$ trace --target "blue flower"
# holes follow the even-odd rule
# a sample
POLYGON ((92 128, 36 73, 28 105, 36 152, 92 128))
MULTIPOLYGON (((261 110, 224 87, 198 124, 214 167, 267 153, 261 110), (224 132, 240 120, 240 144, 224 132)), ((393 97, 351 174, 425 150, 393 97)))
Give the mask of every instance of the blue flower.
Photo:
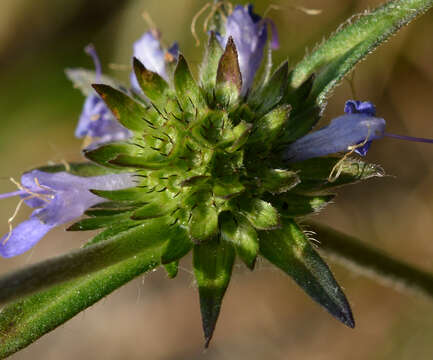
POLYGON ((258 15, 254 13, 252 5, 242 6, 238 5, 227 19, 224 36, 220 38, 220 43, 224 49, 230 36, 232 37, 236 46, 238 53, 238 59, 242 76, 243 83, 242 90, 242 95, 246 93, 253 83, 254 77, 261 64, 263 58, 264 50, 268 37, 267 26, 269 23, 272 27, 273 38, 271 42, 271 48, 278 48, 278 40, 274 23, 268 19, 263 19, 258 15))
POLYGON ((89 207, 106 200, 90 192, 89 189, 108 190, 116 190, 135 186, 133 175, 129 173, 87 177, 79 177, 66 172, 48 173, 36 170, 22 174, 20 190, 11 193, 1 194, 0 199, 15 196, 19 196, 30 208, 36 208, 28 219, 14 228, 0 240, 0 256, 7 258, 19 255, 30 249, 49 231, 55 227, 79 218, 89 207))
MULTIPOLYGON (((125 140, 131 136, 130 131, 120 124, 101 98, 95 92, 90 95, 88 95, 85 101, 78 125, 75 131, 75 136, 78 138, 88 137, 92 140, 91 147, 104 143, 125 140)), ((95 64, 96 76, 95 82, 99 82, 102 74, 101 65, 95 49, 92 45, 86 47, 85 51, 92 57, 95 64)))
POLYGON ((375 117, 376 111, 374 105, 368 102, 351 101, 346 102, 345 109, 346 114, 332 120, 330 124, 295 141, 284 151, 283 158, 291 162, 296 162, 341 152, 354 151, 362 155, 365 155, 372 141, 385 137, 385 120, 381 118, 375 117))
MULTIPOLYGON (((166 52, 162 47, 155 31, 148 31, 133 44, 133 57, 137 58, 147 69, 158 74, 168 82, 167 68, 166 70, 166 63, 178 58, 179 51, 177 43, 174 43, 166 52)), ((138 94, 143 94, 135 75, 134 71, 132 71, 130 76, 131 86, 134 92, 138 94)))

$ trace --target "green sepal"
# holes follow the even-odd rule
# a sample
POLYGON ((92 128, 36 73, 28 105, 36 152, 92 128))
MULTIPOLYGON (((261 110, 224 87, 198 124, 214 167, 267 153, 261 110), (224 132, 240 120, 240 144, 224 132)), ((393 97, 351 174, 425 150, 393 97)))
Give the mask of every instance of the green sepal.
POLYGON ((224 51, 219 42, 214 32, 212 31, 209 36, 209 40, 204 59, 200 69, 200 78, 201 84, 206 94, 208 101, 208 103, 212 103, 214 94, 213 93, 216 83, 216 79, 219 61, 224 51))
POLYGON ((199 201, 193 209, 191 209, 189 222, 188 223, 188 231, 191 239, 195 242, 199 242, 207 240, 216 235, 218 230, 218 210, 213 204, 208 201, 205 202, 199 201))
POLYGON ((111 143, 104 145, 102 145, 94 149, 88 150, 83 151, 84 156, 88 159, 104 166, 111 167, 119 167, 109 162, 119 156, 119 155, 124 154, 137 155, 139 148, 131 144, 124 142, 119 142, 117 143, 111 143))
POLYGON ((89 191, 96 195, 106 199, 118 202, 127 201, 127 202, 131 201, 140 202, 148 202, 154 196, 141 188, 135 187, 131 187, 133 188, 129 188, 117 190, 98 190, 92 189, 89 191))
POLYGON ((235 217, 228 212, 223 212, 220 216, 220 222, 221 236, 225 241, 233 243, 237 254, 249 269, 253 270, 254 268, 259 248, 258 236, 256 231, 246 219, 242 216, 235 217))
POLYGON ((102 84, 94 84, 93 86, 114 115, 123 126, 133 131, 141 132, 146 129, 146 124, 143 119, 147 114, 146 108, 121 91, 115 89, 110 86, 102 84))
POLYGON ((286 217, 293 218, 307 215, 321 211, 325 206, 335 198, 335 195, 330 194, 326 195, 305 195, 295 194, 292 192, 287 192, 289 193, 280 194, 277 196, 272 197, 271 202, 274 207, 276 207, 281 217, 286 217))
POLYGON ((291 170, 298 172, 301 182, 294 190, 298 192, 316 192, 322 190, 330 189, 338 186, 355 183, 362 180, 366 180, 373 177, 382 177, 385 175, 384 171, 380 166, 373 164, 364 162, 358 159, 352 158, 347 158, 342 161, 336 157, 327 157, 323 158, 316 158, 307 160, 299 163, 295 163, 290 165, 291 170), (329 176, 334 169, 334 175, 339 172, 339 176, 334 180, 329 176))
POLYGON ((285 128, 288 121, 291 109, 289 105, 281 105, 257 120, 254 125, 252 132, 248 139, 249 148, 256 153, 262 153, 270 150, 274 142, 285 128))
POLYGON ((167 155, 163 153, 156 150, 151 149, 151 151, 146 150, 141 154, 137 154, 137 156, 125 154, 118 154, 114 159, 109 160, 109 164, 120 167, 123 167, 135 169, 142 169, 155 170, 164 168, 168 166, 169 162, 167 155))
POLYGON ((227 108, 229 108, 237 104, 242 88, 242 77, 238 60, 238 55, 236 47, 232 37, 229 37, 225 50, 219 62, 217 72, 215 94, 217 103, 227 108))
POLYGON ((258 115, 263 115, 268 112, 282 100, 287 84, 288 70, 288 63, 286 60, 274 73, 268 82, 264 86, 260 88, 251 95, 248 100, 248 104, 253 108, 258 115))
POLYGON ((200 89, 192 75, 188 65, 183 55, 179 53, 178 62, 174 74, 174 84, 178 100, 179 100, 181 108, 185 111, 193 113, 202 108, 206 105, 203 95, 200 89))
POLYGON ((276 229, 280 227, 280 218, 277 210, 269 203, 263 200, 256 198, 251 198, 244 196, 244 197, 235 199, 235 203, 233 207, 242 215, 246 217, 253 227, 260 230, 271 230, 276 229))
POLYGON ((147 98, 151 101, 158 107, 164 108, 167 102, 167 98, 174 96, 167 82, 158 74, 147 69, 138 59, 134 57, 133 60, 133 66, 136 77, 140 86, 147 98))
POLYGON ((170 279, 175 279, 178 273, 178 272, 179 260, 166 264, 163 265, 166 271, 167 275, 170 279))
POLYGON ((343 292, 334 278, 329 268, 313 248, 305 234, 293 220, 287 219, 282 219, 282 229, 269 232, 260 232, 259 236, 260 250, 261 255, 294 279, 297 284, 314 300, 324 307, 329 313, 346 325, 353 328, 355 325, 350 306, 343 292))
MULTIPOLYGON (((159 192, 155 191, 148 194, 149 200, 144 204, 133 212, 131 218, 136 220, 147 219, 158 217, 168 214, 174 211, 178 206, 178 202, 172 200, 172 196, 167 191, 163 191, 159 192)), ((146 191, 146 189, 143 190, 146 191)))
POLYGON ((119 214, 108 216, 100 216, 88 218, 83 219, 73 224, 67 228, 67 231, 86 231, 99 229, 108 227, 114 224, 124 223, 132 226, 140 224, 132 219, 131 218, 131 212, 127 212, 119 214))
POLYGON ((229 283, 231 277, 235 256, 235 251, 232 244, 221 239, 215 238, 211 240, 194 246, 193 251, 193 264, 195 276, 199 290, 200 304, 205 341, 205 347, 208 347, 213 334, 220 311, 223 298, 229 283))
POLYGON ((299 184, 300 180, 296 172, 288 170, 280 169, 273 169, 267 168, 265 169, 261 169, 260 174, 257 178, 258 188, 263 191, 267 191, 273 194, 282 193, 286 192, 294 187, 299 184))

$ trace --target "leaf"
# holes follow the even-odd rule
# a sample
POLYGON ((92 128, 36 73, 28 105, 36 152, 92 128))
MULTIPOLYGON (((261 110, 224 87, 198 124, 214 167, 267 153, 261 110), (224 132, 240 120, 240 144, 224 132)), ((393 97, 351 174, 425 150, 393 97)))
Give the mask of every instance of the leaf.
POLYGON ((194 246, 193 253, 193 264, 195 276, 199 291, 202 322, 205 338, 205 347, 208 347, 213 334, 220 311, 221 306, 224 295, 229 283, 235 258, 235 252, 233 246, 229 243, 223 240, 219 240, 215 239, 194 246))
POLYGON ((67 231, 83 231, 94 230, 107 227, 114 224, 127 223, 131 225, 131 226, 140 224, 138 222, 131 220, 131 212, 124 212, 116 215, 106 216, 100 216, 83 219, 75 223, 67 228, 67 231))
POLYGON ((269 261, 293 278, 298 285, 314 300, 324 307, 329 313, 346 325, 353 328, 355 325, 350 307, 344 294, 334 278, 326 263, 320 257, 313 248, 303 232, 293 220, 283 219, 281 229, 268 232, 260 232, 259 236, 260 246, 260 253, 269 261))
POLYGON ((289 81, 289 86, 296 89, 314 72, 317 76, 312 91, 311 97, 315 99, 317 104, 323 105, 330 92, 356 64, 363 59, 392 35, 415 18, 425 12, 433 6, 433 0, 396 0, 390 1, 371 12, 359 16, 357 20, 347 24, 334 34, 314 51, 303 59, 295 68, 289 81))
POLYGON ((0 314, 0 358, 4 358, 27 346, 45 334, 53 330, 85 309, 92 305, 137 276, 158 266, 159 260, 156 249, 150 248, 120 262, 88 275, 54 287, 11 304, 3 308, 0 314))
POLYGON ((188 228, 189 234, 192 240, 198 242, 210 239, 213 236, 217 234, 218 228, 218 212, 215 206, 208 202, 199 202, 191 211, 191 216, 188 224, 188 228))
POLYGON ((258 236, 256 231, 244 217, 239 216, 235 219, 229 212, 225 212, 220 216, 221 230, 221 235, 224 240, 230 242, 235 246, 236 252, 245 264, 248 267, 253 271, 255 264, 259 248, 258 236))
POLYGON ((134 71, 139 84, 145 95, 150 100, 158 107, 164 108, 167 102, 167 98, 173 96, 169 86, 165 80, 158 74, 147 69, 138 59, 134 57, 133 62, 134 71))
POLYGON ((109 162, 122 154, 137 155, 139 148, 131 144, 124 142, 119 142, 117 143, 111 143, 104 145, 102 145, 94 149, 88 150, 84 150, 84 156, 88 159, 104 166, 112 168, 113 166, 118 167, 109 162))
POLYGON ((84 162, 80 163, 72 163, 62 164, 50 165, 34 168, 38 170, 49 173, 55 173, 65 171, 71 174, 84 177, 98 176, 116 173, 121 173, 126 171, 124 169, 118 170, 103 167, 98 164, 89 162, 84 162))
POLYGON ((101 84, 94 84, 93 87, 98 93, 121 124, 125 127, 133 131, 142 132, 146 129, 146 122, 142 119, 147 117, 148 113, 146 108, 131 98, 126 94, 107 85, 101 84))
POLYGON ((188 65, 185 59, 182 54, 179 54, 178 64, 175 70, 174 77, 174 83, 176 91, 177 97, 183 110, 191 113, 195 113, 196 109, 200 109, 205 106, 205 101, 202 94, 200 89, 193 77, 191 73, 188 65))
POLYGON ((127 91, 125 86, 119 82, 117 80, 105 75, 103 75, 98 79, 95 71, 93 71, 81 68, 72 68, 64 70, 69 80, 73 83, 74 87, 79 89, 83 94, 83 95, 87 96, 95 93, 92 85, 98 81, 105 84, 118 89, 121 90, 127 91))

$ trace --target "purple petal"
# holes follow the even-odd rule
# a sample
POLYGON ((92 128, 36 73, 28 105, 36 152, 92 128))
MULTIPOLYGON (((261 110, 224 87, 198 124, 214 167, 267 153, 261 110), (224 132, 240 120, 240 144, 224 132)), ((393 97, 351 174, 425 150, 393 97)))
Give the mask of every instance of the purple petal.
MULTIPOLYGON (((293 162, 303 161, 312 158, 320 157, 336 153, 349 151, 351 146, 363 143, 366 140, 370 141, 383 138, 385 129, 385 119, 360 114, 348 114, 336 118, 331 121, 330 125, 308 134, 289 145, 284 154, 284 159, 293 162)), ((364 145, 364 150, 369 148, 364 145)))
POLYGON ((264 49, 267 39, 267 29, 266 22, 262 21, 260 17, 252 12, 252 6, 243 7, 238 5, 227 19, 224 36, 222 40, 221 45, 225 47, 229 37, 233 37, 238 53, 238 58, 243 82, 242 93, 245 94, 252 84, 256 73, 260 66, 263 56, 264 49))
POLYGON ((87 97, 85 101, 78 125, 75 131, 75 136, 81 138, 87 136, 94 138, 100 138, 95 140, 98 144, 115 141, 124 140, 131 136, 129 130, 122 126, 117 120, 100 97, 96 94, 92 94, 87 97))
MULTIPOLYGON (((151 30, 136 41, 133 46, 133 56, 139 60, 147 69, 158 74, 166 80, 168 79, 166 72, 165 65, 165 52, 162 48, 160 42, 154 35, 151 30)), ((131 85, 133 90, 137 93, 142 93, 141 89, 139 85, 134 72, 131 72, 131 85)))
POLYGON ((85 47, 85 51, 92 59, 94 63, 96 75, 96 79, 95 79, 97 83, 99 82, 102 75, 102 68, 100 60, 98 56, 95 47, 92 45, 94 44, 90 44, 85 47))
POLYGON ((0 257, 8 258, 22 254, 31 248, 49 231, 55 226, 42 223, 38 218, 32 215, 29 219, 21 223, 13 229, 11 234, 6 243, 4 243, 8 236, 8 234, 3 237, 0 241, 0 257))
POLYGON ((376 116, 376 108, 374 104, 370 102, 366 101, 365 102, 354 100, 348 100, 345 105, 344 110, 345 113, 350 114, 357 114, 355 113, 361 114, 368 115, 373 117, 376 116))

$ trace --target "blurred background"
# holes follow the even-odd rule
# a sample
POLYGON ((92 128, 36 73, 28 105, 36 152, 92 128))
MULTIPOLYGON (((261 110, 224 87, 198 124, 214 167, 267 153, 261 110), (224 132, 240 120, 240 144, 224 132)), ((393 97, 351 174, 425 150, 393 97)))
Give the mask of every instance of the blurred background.
MULTIPOLYGON (((236 266, 210 349, 204 352, 197 291, 194 285, 189 258, 185 258, 177 280, 169 280, 162 269, 138 278, 18 354, 13 359, 310 359, 433 359, 433 301, 385 287, 333 263, 331 267, 351 303, 358 324, 354 330, 344 327, 313 302, 286 276, 262 261, 252 274, 241 265, 236 266)), ((190 31, 191 20, 204 4, 204 0, 38 0, 1 0, 0 7, 0 101, 1 116, 0 149, 0 193, 15 190, 8 177, 18 178, 24 170, 51 162, 80 160, 81 141, 74 138, 73 133, 84 99, 80 92, 72 87, 63 72, 66 67, 94 67, 82 48, 91 41, 97 47, 106 72, 121 79, 128 80, 132 44, 148 27, 141 14, 146 10, 160 29, 166 45, 177 39, 184 54, 196 69, 204 50, 195 46, 190 31)), ((381 164, 391 176, 339 190, 337 202, 315 218, 354 235, 394 256, 424 269, 433 270, 433 146, 385 139, 374 143, 368 155, 369 161, 381 164)), ((433 138, 433 45, 433 13, 430 12, 401 32, 372 55, 357 68, 353 81, 358 99, 375 102, 379 115, 387 119, 388 132, 433 138)), ((288 58, 292 65, 351 15, 376 6, 383 1, 375 0, 274 0, 251 1, 262 14, 271 3, 280 5, 284 10, 269 12, 279 27, 281 49, 275 53, 276 63, 288 58), (310 16, 293 9, 292 5, 323 10, 319 15, 310 16)), ((0 273, 76 248, 93 235, 89 233, 67 233, 57 228, 31 251, 17 258, 0 260, 0 273)), ((342 113, 344 102, 353 96, 348 82, 343 82, 331 99, 323 120, 325 122, 342 113)), ((6 199, 0 205, 0 234, 8 232, 7 220, 17 205, 17 199, 6 199)), ((22 209, 15 223, 29 215, 30 209, 22 209)))

